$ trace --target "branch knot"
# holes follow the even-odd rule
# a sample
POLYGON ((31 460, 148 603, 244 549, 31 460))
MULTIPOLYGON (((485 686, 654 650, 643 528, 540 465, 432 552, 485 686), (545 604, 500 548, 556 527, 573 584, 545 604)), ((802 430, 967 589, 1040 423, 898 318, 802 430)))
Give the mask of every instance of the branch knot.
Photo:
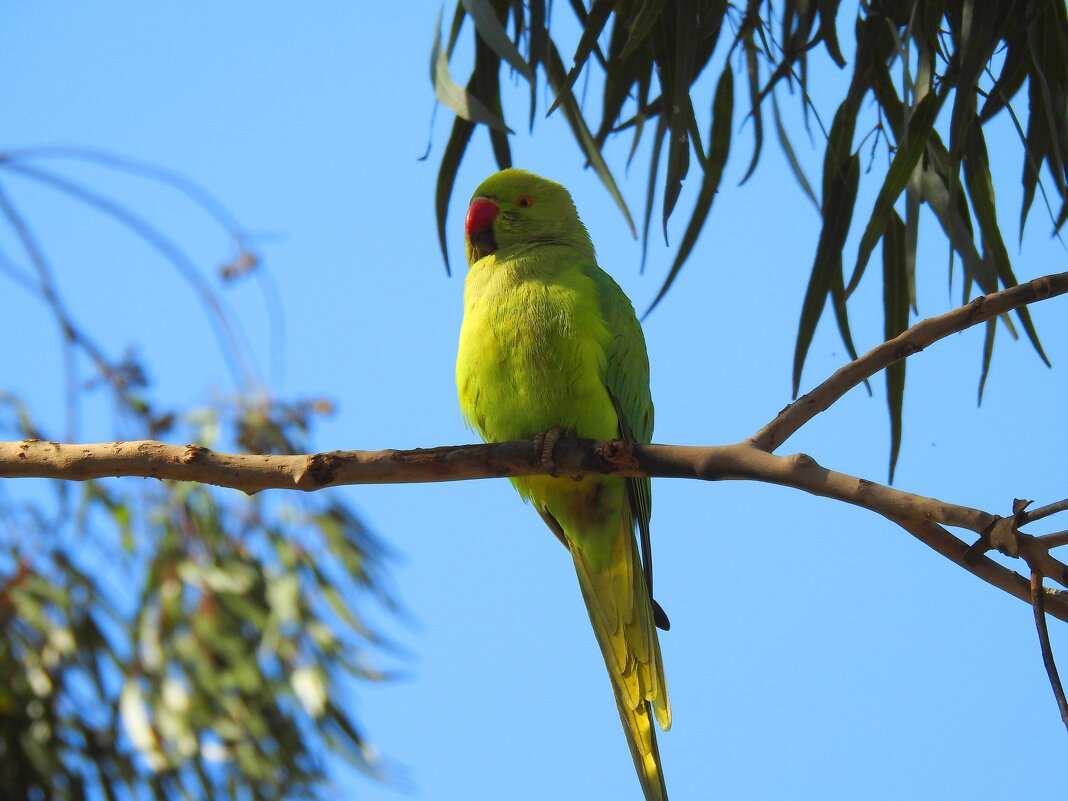
POLYGON ((210 453, 209 449, 199 445, 194 444, 190 444, 185 447, 180 459, 183 464, 190 464, 196 461, 203 456, 210 453))
POLYGON ((633 443, 622 440, 613 440, 606 443, 598 449, 598 454, 607 464, 622 470, 639 470, 640 464, 634 452, 633 443))

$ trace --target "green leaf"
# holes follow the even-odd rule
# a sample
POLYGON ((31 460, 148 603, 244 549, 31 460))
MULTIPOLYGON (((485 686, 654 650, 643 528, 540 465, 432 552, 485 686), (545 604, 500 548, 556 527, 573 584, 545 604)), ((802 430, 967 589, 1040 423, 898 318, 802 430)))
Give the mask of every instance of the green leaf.
POLYGON ((454 121, 453 128, 441 159, 436 188, 435 201, 435 208, 439 242, 447 274, 451 274, 447 243, 446 229, 448 206, 459 167, 475 127, 474 123, 457 116, 454 121))
MULTIPOLYGON (((492 112, 503 119, 503 112, 500 91, 500 58, 480 37, 476 37, 475 64, 471 79, 475 95, 488 104, 492 112)), ((493 151, 499 169, 505 169, 511 166, 511 156, 508 138, 509 131, 490 128, 489 134, 493 151)))
POLYGON ((921 100, 905 127, 905 140, 898 143, 898 149, 888 169, 886 177, 877 197, 867 225, 861 238, 856 265, 846 289, 846 296, 851 295, 858 285, 871 254, 894 212, 894 204, 907 185, 926 147, 942 104, 942 97, 932 91, 921 100))
POLYGON ((921 196, 914 179, 906 190, 906 229, 905 260, 908 295, 910 305, 914 313, 918 313, 916 286, 916 256, 918 244, 919 222, 921 196))
POLYGON ((811 185, 806 177, 789 139, 788 133, 783 125, 776 95, 772 91, 771 99, 776 130, 781 146, 796 180, 804 193, 813 204, 819 214, 820 204, 811 185))
POLYGON ((646 40, 655 25, 660 19, 668 0, 646 0, 639 7, 629 24, 629 37, 619 57, 627 58, 646 40))
POLYGON ((664 99, 668 113, 668 126, 671 132, 668 141, 668 168, 664 175, 663 221, 664 239, 668 238, 668 223, 682 187, 682 181, 690 170, 690 126, 693 121, 693 105, 690 100, 690 85, 693 75, 693 66, 697 56, 696 21, 693 17, 693 6, 685 3, 675 5, 675 28, 673 42, 675 46, 662 54, 669 77, 664 83, 664 99))
POLYGON ((1026 43, 1022 38, 1008 45, 1000 72, 994 84, 988 92, 983 106, 978 116, 978 121, 984 125, 1006 107, 1019 91, 1028 75, 1029 58, 1026 43))
POLYGON ((739 184, 744 184, 754 172, 759 161, 763 142, 763 123, 760 97, 758 55, 753 36, 753 26, 749 25, 745 28, 742 38, 743 47, 747 68, 747 74, 751 106, 750 115, 754 124, 754 151, 748 169, 739 184))
MULTIPOLYGON (((1022 178, 1023 191, 1019 229, 1019 239, 1022 240, 1028 214, 1035 196, 1036 189, 1039 185, 1042 165, 1049 152, 1048 135, 1040 114, 1033 112, 1028 115, 1027 130, 1024 144, 1025 150, 1022 178)), ((1028 90, 1031 110, 1041 108, 1042 96, 1040 85, 1036 80, 1030 80, 1028 90)))
MULTIPOLYGON (((836 269, 840 270, 842 249, 850 226, 859 182, 860 168, 859 154, 852 154, 840 165, 825 165, 825 180, 828 184, 823 203, 823 224, 817 246, 815 260, 803 303, 795 351, 793 369, 793 394, 796 398, 800 385, 801 375, 806 356, 833 282, 836 269)), ((832 149, 829 142, 828 153, 832 149)))
POLYGON ((985 326, 985 331, 980 381, 979 383, 977 405, 981 405, 985 388, 985 384, 988 377, 991 365, 993 349, 996 332, 996 320, 990 320, 984 324, 985 326))
POLYGON ((441 45, 441 15, 439 11, 431 52, 431 80, 437 99, 457 115, 467 121, 486 125, 495 131, 510 132, 503 119, 491 110, 474 94, 455 83, 449 73, 448 59, 441 45))
POLYGON ((587 17, 573 61, 573 65, 546 114, 551 115, 562 102, 564 93, 572 94, 572 88, 592 52, 612 13, 614 4, 613 0, 594 0, 587 17))
MULTIPOLYGON (((1017 281, 1013 272, 1008 252, 1001 235, 997 219, 993 185, 989 167, 989 159, 982 131, 976 126, 966 135, 965 148, 967 156, 964 163, 965 180, 982 237, 984 248, 994 263, 998 275, 1005 287, 1015 286, 1017 281)), ((1050 366, 1049 360, 1044 352, 1026 306, 1017 308, 1018 317, 1034 348, 1046 365, 1050 366)))
POLYGON ((689 256, 706 221, 719 186, 730 149, 734 106, 734 78, 733 71, 728 60, 717 84, 712 107, 712 122, 708 163, 704 173, 695 208, 685 232, 668 275, 657 295, 645 313, 645 317, 654 309, 670 288, 682 266, 689 256))
MULTIPOLYGON (((561 105, 561 109, 584 153, 589 162, 625 217, 632 234, 636 238, 637 234, 632 217, 624 199, 597 145, 573 96, 565 97, 561 105)), ((547 56, 546 67, 550 85, 557 94, 565 78, 563 63, 554 43, 550 38, 547 42, 547 56)))
POLYGON ((535 77, 530 68, 508 36, 490 0, 459 0, 472 18, 479 36, 496 54, 529 82, 534 82, 535 77))
POLYGON ((1063 3, 1045 3, 1026 29, 1027 50, 1031 66, 1028 78, 1029 106, 1024 173, 1024 196, 1021 209, 1021 238, 1028 211, 1033 200, 1036 186, 1040 187, 1052 220, 1054 213, 1041 178, 1043 160, 1047 165, 1055 188, 1062 200, 1062 207, 1054 222, 1054 230, 1058 233, 1066 216, 1068 193, 1068 119, 1065 110, 1068 105, 1068 12, 1063 3))
POLYGON ((651 220, 663 143, 668 130, 665 118, 661 114, 657 119, 657 125, 654 137, 654 141, 650 164, 646 196, 642 236, 642 254, 640 272, 644 273, 647 254, 648 242, 651 220))
POLYGON ((823 41, 828 53, 840 69, 846 65, 837 36, 836 23, 840 0, 818 0, 817 5, 820 17, 820 24, 814 41, 823 41))
MULTIPOLYGON (((446 56, 451 59, 461 31, 464 21, 467 17, 465 10, 461 4, 457 4, 454 13, 446 49, 446 56)), ((440 22, 442 18, 443 11, 443 7, 439 9, 438 26, 436 27, 440 28, 440 22)))
POLYGON ((512 161, 509 142, 508 135, 500 131, 490 130, 489 134, 491 141, 492 148, 498 169, 503 170, 512 167, 512 161))
MULTIPOLYGON (((546 24, 546 0, 528 0, 528 60, 532 73, 536 73, 538 65, 543 61, 548 35, 546 24)), ((538 83, 535 79, 529 82, 530 91, 529 112, 529 129, 533 131, 537 97, 538 83)))
MULTIPOLYGON (((883 240, 883 290, 884 312, 884 340, 889 341, 908 329, 910 302, 908 286, 907 249, 906 243, 907 237, 905 224, 895 211, 889 220, 883 240)), ((889 483, 892 484, 901 444, 903 424, 903 404, 907 359, 901 358, 886 369, 887 399, 891 432, 891 447, 889 467, 889 483)))
MULTIPOLYGON (((842 261, 839 253, 832 271, 832 281, 830 289, 830 296, 838 330, 850 359, 856 360, 858 356, 852 337, 849 323, 844 281, 842 261)), ((872 391, 869 382, 865 380, 865 386, 870 397, 872 391)))
POLYGON ((961 0, 959 14, 949 15, 950 31, 957 49, 957 69, 953 75, 947 75, 947 82, 952 80, 957 88, 950 120, 949 154, 950 164, 946 176, 951 200, 956 195, 967 135, 972 127, 977 124, 977 112, 976 89, 983 69, 992 54, 995 41, 993 15, 998 4, 983 0, 961 0))
POLYGON ((996 291, 996 275, 984 263, 975 245, 967 203, 962 193, 958 192, 955 198, 951 198, 947 178, 944 172, 948 170, 948 155, 943 148, 933 146, 937 141, 936 136, 932 135, 932 150, 930 154, 930 166, 922 169, 919 176, 919 183, 922 196, 940 224, 955 252, 960 255, 964 265, 966 286, 977 280, 986 292, 996 291))

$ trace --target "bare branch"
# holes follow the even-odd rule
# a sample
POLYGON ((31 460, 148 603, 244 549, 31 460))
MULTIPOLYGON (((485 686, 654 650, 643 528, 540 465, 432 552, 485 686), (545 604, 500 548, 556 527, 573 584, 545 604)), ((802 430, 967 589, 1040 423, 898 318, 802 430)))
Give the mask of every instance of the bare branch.
POLYGON ((1068 545, 1068 530, 1060 531, 1040 536, 1036 538, 1042 547, 1048 550, 1054 548, 1068 545))
POLYGON ((1068 292, 1068 272, 1045 276, 989 295, 977 297, 968 304, 942 315, 923 320, 896 337, 877 346, 859 358, 842 367, 815 389, 787 406, 775 419, 758 431, 750 441, 755 447, 772 452, 817 414, 827 409, 851 389, 895 362, 921 351, 936 341, 1024 305, 1068 292))
POLYGON ((1066 499, 1024 513, 1023 518, 1023 523, 1030 523, 1063 511, 1068 511, 1068 499, 1066 499))
MULTIPOLYGON (((969 553, 969 545, 946 530, 943 525, 981 533, 1000 519, 994 514, 906 492, 824 468, 807 455, 777 456, 745 443, 707 447, 637 444, 618 441, 602 442, 565 438, 558 441, 548 468, 531 440, 410 450, 350 451, 297 455, 246 455, 218 453, 196 445, 176 446, 150 440, 76 445, 33 440, 0 444, 0 477, 40 477, 78 481, 121 476, 196 481, 253 493, 272 488, 309 491, 340 485, 430 482, 545 474, 550 468, 563 475, 603 474, 719 480, 752 480, 781 485, 866 508, 902 526, 922 542, 971 573, 1029 603, 1031 595, 1027 579, 979 553, 969 553)), ((1068 622, 1068 593, 1046 590, 1046 607, 1050 614, 1068 622)), ((1064 566, 1045 553, 1059 579, 1064 578, 1064 566)), ((1021 547, 1021 556, 1029 560, 1042 548, 1021 547)), ((1039 539, 1019 534, 1022 543, 1039 539)))
POLYGON ((1032 570, 1030 582, 1031 597, 1044 665, 1055 696, 1063 723, 1068 729, 1068 705, 1053 654, 1045 618, 1045 595, 1043 587, 1043 574, 1037 570, 1032 570))

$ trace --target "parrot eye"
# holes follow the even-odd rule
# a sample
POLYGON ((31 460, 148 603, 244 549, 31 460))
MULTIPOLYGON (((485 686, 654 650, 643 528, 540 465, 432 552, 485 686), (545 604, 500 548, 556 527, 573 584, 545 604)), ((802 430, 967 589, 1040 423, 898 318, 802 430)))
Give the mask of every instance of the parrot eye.
POLYGON ((516 199, 515 204, 518 208, 526 209, 531 207, 534 202, 532 197, 528 195, 521 195, 516 199))

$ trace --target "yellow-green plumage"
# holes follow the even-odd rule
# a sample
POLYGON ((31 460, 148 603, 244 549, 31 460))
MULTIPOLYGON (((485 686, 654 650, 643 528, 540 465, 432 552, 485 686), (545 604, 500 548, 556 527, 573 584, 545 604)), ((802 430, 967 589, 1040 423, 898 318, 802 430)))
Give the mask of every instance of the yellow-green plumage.
MULTIPOLYGON (((462 413, 485 441, 503 441, 531 437, 557 427, 580 437, 650 442, 653 418, 645 342, 632 306, 617 284, 597 266, 593 247, 565 188, 522 170, 506 170, 488 178, 475 192, 467 227, 468 272, 457 366, 457 382, 462 413)), ((651 717, 665 730, 670 726, 670 711, 651 599, 634 536, 636 524, 647 538, 649 510, 649 481, 600 476, 582 478, 538 476, 513 480, 520 493, 533 504, 572 555, 589 615, 609 672, 623 725, 646 799, 667 799, 651 717)))

